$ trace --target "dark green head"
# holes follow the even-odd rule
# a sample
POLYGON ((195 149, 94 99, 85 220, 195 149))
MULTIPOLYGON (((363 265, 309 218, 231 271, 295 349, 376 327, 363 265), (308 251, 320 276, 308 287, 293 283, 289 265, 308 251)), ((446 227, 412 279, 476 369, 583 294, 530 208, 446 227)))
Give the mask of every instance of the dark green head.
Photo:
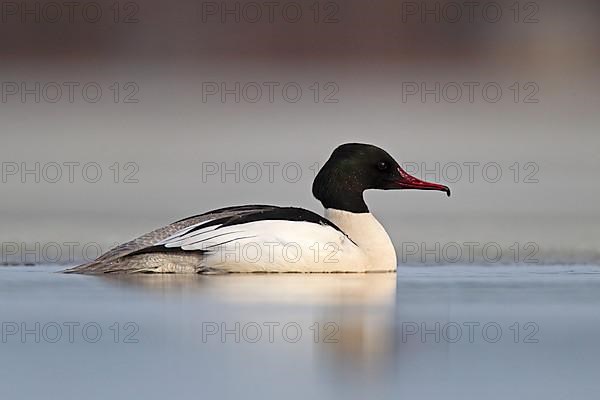
POLYGON ((368 208, 363 199, 363 191, 370 189, 379 189, 383 190, 400 189, 438 190, 446 192, 450 197, 450 190, 447 186, 423 181, 406 173, 394 159, 384 150, 374 145, 355 143, 350 143, 342 145, 335 149, 329 159, 323 166, 315 178, 312 191, 314 196, 322 203, 325 208, 331 208, 358 213, 368 212, 368 208))

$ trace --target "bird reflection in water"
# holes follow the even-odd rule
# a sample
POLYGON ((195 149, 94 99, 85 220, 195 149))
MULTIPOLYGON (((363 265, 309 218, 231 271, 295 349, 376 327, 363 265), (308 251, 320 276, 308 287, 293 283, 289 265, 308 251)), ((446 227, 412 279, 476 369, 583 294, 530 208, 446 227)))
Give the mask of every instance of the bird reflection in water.
POLYGON ((393 371, 397 355, 397 337, 395 333, 396 273, 368 273, 364 274, 235 274, 213 275, 151 274, 143 275, 109 275, 102 277, 115 285, 130 286, 147 291, 151 291, 167 298, 178 297, 188 302, 210 302, 214 308, 222 305, 224 317, 237 305, 243 309, 244 321, 271 321, 275 312, 282 321, 304 321, 301 325, 305 334, 311 338, 303 343, 308 346, 301 351, 311 351, 315 370, 327 374, 348 374, 355 376, 381 375, 382 371, 393 371))

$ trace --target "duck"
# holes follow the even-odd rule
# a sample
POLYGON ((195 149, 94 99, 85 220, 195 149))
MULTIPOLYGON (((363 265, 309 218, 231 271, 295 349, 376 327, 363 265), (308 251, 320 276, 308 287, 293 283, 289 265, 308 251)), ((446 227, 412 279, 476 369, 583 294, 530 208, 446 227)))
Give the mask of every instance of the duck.
POLYGON ((450 197, 450 188, 441 184, 425 181, 408 174, 388 152, 374 145, 361 143, 346 143, 337 147, 315 177, 312 188, 313 196, 324 206, 324 216, 303 208, 260 204, 225 207, 186 218, 157 229, 113 248, 92 261, 66 270, 63 272, 89 274, 178 273, 360 273, 397 271, 397 259, 393 243, 383 226, 370 211, 364 199, 364 192, 368 190, 431 190, 444 192, 450 197))

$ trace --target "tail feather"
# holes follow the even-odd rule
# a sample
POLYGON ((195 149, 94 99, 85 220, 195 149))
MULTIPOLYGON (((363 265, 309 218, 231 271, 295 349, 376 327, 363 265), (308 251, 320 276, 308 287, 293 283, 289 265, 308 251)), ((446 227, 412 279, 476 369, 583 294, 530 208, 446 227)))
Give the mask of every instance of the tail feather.
POLYGON ((63 271, 65 273, 98 274, 118 273, 122 274, 145 273, 198 273, 204 271, 201 252, 192 252, 185 254, 155 252, 125 256, 120 258, 107 260, 98 259, 63 271))
POLYGON ((117 260, 109 262, 96 261, 80 265, 63 271, 65 273, 95 274, 116 273, 114 272, 123 273, 130 273, 143 272, 139 264, 135 264, 124 262, 120 262, 120 260, 117 260))

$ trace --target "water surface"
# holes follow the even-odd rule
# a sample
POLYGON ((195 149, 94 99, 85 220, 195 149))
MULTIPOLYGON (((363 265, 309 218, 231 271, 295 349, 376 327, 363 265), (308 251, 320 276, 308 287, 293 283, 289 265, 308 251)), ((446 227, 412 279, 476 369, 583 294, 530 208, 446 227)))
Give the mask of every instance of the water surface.
POLYGON ((600 292, 600 266, 402 267, 397 274, 238 275, 208 276, 147 275, 123 277, 102 277, 59 274, 56 266, 0 267, 2 381, 0 387, 4 398, 19 399, 42 398, 213 398, 390 398, 503 399, 508 398, 595 399, 600 387, 597 377, 600 292))

